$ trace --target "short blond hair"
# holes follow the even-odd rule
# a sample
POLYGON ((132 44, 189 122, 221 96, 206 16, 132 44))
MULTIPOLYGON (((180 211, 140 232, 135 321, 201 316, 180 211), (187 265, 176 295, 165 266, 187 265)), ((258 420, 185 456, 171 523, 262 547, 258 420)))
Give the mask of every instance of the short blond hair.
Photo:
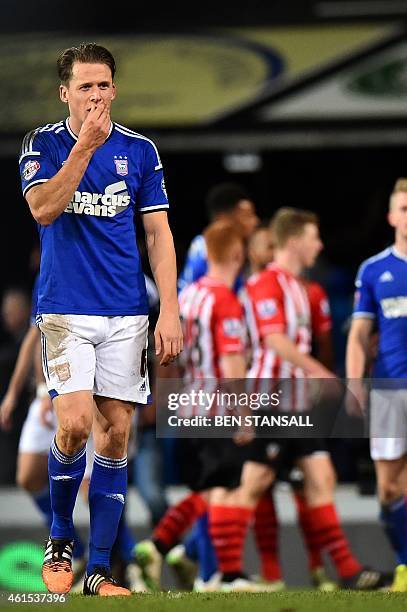
POLYGON ((273 240, 277 248, 283 248, 290 237, 299 236, 303 233, 305 225, 312 224, 319 226, 319 219, 317 215, 311 211, 292 207, 282 207, 276 211, 270 222, 270 228, 273 234, 273 240))
POLYGON ((390 197, 389 207, 392 208, 394 200, 394 197, 399 193, 407 193, 407 178, 402 177, 397 179, 390 197))
POLYGON ((204 232, 204 237, 207 249, 208 258, 215 263, 224 263, 228 261, 231 251, 236 244, 241 244, 243 247, 243 239, 239 231, 230 222, 220 221, 215 221, 208 226, 204 232))

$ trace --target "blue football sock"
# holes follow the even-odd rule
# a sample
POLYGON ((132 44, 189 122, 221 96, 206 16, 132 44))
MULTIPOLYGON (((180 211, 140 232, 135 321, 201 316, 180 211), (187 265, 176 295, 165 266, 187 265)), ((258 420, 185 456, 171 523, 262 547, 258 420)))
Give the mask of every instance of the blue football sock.
POLYGON ((188 558, 198 563, 198 530, 197 523, 195 523, 192 529, 184 541, 185 551, 188 558))
MULTIPOLYGON (((51 529, 53 515, 51 506, 50 491, 48 484, 43 490, 31 494, 32 499, 41 513, 49 529, 51 529)), ((73 558, 82 558, 85 553, 84 545, 78 533, 74 527, 74 533, 73 537, 74 541, 73 558)))
POLYGON ((60 538, 74 539, 73 512, 79 488, 85 471, 86 463, 86 446, 73 456, 66 455, 59 450, 54 439, 51 446, 48 463, 51 505, 53 513, 53 519, 51 527, 51 537, 60 538))
POLYGON ((384 524, 386 532, 393 547, 396 553, 398 564, 407 564, 407 501, 404 496, 387 505, 382 507, 381 514, 381 518, 384 524))
POLYGON ((95 567, 101 567, 110 568, 111 551, 117 536, 118 528, 124 505, 127 488, 127 457, 120 459, 113 459, 101 456, 95 453, 93 470, 90 482, 89 493, 90 523, 90 550, 87 574, 93 573, 95 567))
POLYGON ((74 533, 73 537, 74 541, 73 558, 77 559, 81 558, 85 556, 85 548, 82 540, 77 530, 74 527, 74 533))
POLYGON ((133 551, 136 544, 136 541, 127 523, 125 512, 123 512, 119 522, 116 540, 117 545, 119 554, 122 560, 126 563, 131 562, 134 558, 133 551))
POLYGON ((35 504, 42 515, 45 522, 49 529, 51 529, 53 515, 51 506, 50 491, 48 483, 45 488, 40 491, 31 494, 32 499, 35 504))
POLYGON ((206 513, 198 519, 196 524, 197 532, 197 544, 199 564, 199 574, 205 583, 207 581, 218 571, 218 565, 215 552, 209 532, 209 524, 208 513, 206 513))

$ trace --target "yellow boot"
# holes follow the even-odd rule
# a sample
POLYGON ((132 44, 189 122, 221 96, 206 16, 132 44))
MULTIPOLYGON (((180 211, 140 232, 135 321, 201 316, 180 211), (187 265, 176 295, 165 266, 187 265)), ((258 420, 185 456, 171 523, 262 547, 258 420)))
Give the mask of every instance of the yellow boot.
POLYGON ((396 567, 395 571, 394 580, 391 589, 392 592, 407 592, 407 565, 401 564, 396 567))

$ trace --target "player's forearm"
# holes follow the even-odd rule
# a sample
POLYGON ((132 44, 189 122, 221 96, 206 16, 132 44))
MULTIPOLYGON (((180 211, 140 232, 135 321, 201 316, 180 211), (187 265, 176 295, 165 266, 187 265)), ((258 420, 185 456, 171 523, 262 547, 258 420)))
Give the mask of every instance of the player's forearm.
POLYGON ((38 333, 39 333, 36 327, 32 326, 27 333, 21 345, 18 356, 12 376, 10 380, 7 392, 12 394, 17 398, 26 382, 32 366, 34 350, 37 344, 38 333))
POLYGON ((315 355, 319 362, 323 364, 327 369, 333 370, 335 363, 333 345, 332 339, 331 332, 324 332, 316 336, 315 340, 316 348, 316 355, 315 355))
POLYGON ((304 370, 306 374, 313 374, 320 370, 323 366, 315 359, 309 355, 300 352, 297 347, 285 334, 279 333, 268 334, 266 338, 266 344, 268 348, 276 352, 283 361, 287 361, 299 368, 304 370))
POLYGON ((71 200, 87 168, 93 153, 93 151, 77 143, 72 149, 65 163, 56 175, 43 184, 35 186, 27 192, 26 198, 33 216, 36 221, 41 225, 45 226, 49 225, 62 214, 71 200))
POLYGON ((160 309, 175 308, 178 312, 178 303, 176 287, 176 280, 177 276, 176 269, 176 258, 173 240, 171 232, 169 228, 162 228, 156 231, 148 232, 146 236, 147 249, 151 268, 160 296, 160 309))
POLYGON ((346 354, 346 375, 348 379, 357 378, 361 378, 365 375, 367 359, 368 341, 363 339, 360 334, 351 331, 348 340, 346 354))
POLYGON ((42 360, 41 341, 40 334, 38 334, 38 337, 34 347, 34 351, 33 360, 35 380, 37 386, 45 382, 44 372, 43 374, 42 360))

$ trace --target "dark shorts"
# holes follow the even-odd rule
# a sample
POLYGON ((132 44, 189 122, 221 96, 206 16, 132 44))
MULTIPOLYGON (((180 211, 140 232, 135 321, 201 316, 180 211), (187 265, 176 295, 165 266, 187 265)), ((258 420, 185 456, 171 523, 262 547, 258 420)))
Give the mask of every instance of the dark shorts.
POLYGON ((249 460, 270 466, 278 473, 291 470, 299 459, 313 455, 315 453, 328 451, 328 446, 326 440, 322 439, 305 438, 301 439, 297 438, 286 439, 280 438, 271 439, 261 438, 256 438, 250 446, 249 460))
POLYGON ((230 489, 236 488, 240 483, 242 468, 244 463, 250 456, 250 448, 246 446, 237 446, 231 439, 215 438, 207 439, 183 439, 180 446, 181 454, 180 460, 181 468, 181 476, 184 483, 194 491, 202 491, 215 487, 224 487, 230 489))

